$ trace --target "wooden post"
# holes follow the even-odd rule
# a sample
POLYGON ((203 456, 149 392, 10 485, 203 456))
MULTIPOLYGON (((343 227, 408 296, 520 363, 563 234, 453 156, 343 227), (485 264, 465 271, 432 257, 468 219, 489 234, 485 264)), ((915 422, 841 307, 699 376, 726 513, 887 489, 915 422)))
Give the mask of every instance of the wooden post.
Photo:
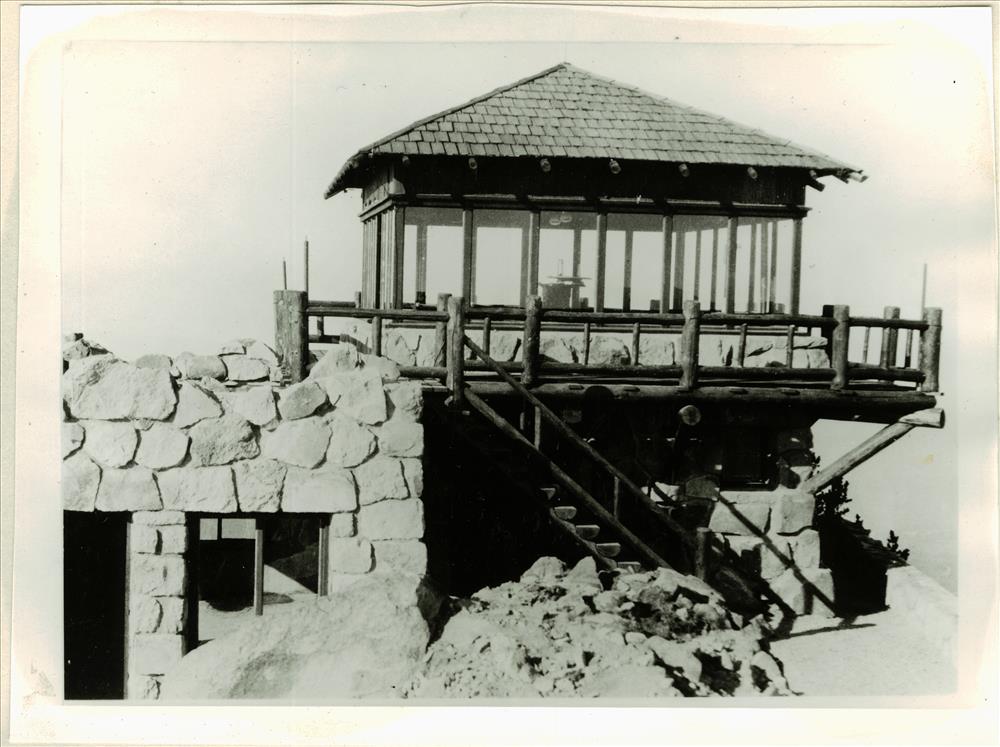
POLYGON ((769 298, 769 291, 768 278, 769 280, 767 229, 768 223, 764 221, 759 222, 760 240, 760 311, 766 313, 770 311, 769 298))
POLYGON ((392 250, 393 256, 393 281, 392 308, 402 308, 403 303, 405 233, 405 205, 396 205, 393 209, 393 224, 392 228, 393 234, 392 238, 393 242, 392 250))
POLYGON ((837 323, 833 330, 832 337, 832 346, 831 363, 834 370, 834 377, 831 385, 831 389, 845 389, 848 384, 849 319, 849 307, 845 305, 833 305, 833 317, 837 323))
POLYGON ((525 318, 522 356, 523 360, 522 383, 526 386, 532 386, 537 380, 539 361, 541 311, 542 307, 541 299, 537 296, 533 296, 528 299, 525 318))
POLYGON ((719 242, 719 228, 712 228, 712 235, 711 269, 710 286, 710 310, 714 311, 717 307, 717 282, 718 264, 719 242))
POLYGON ((705 581, 708 576, 708 566, 710 534, 710 530, 706 527, 697 527, 696 531, 696 535, 694 563, 694 575, 701 580, 705 581))
POLYGON ((419 223, 416 229, 416 263, 415 276, 416 292, 418 296, 422 293, 426 299, 427 274, 427 245, 428 227, 426 223, 419 223))
POLYGON ((264 576, 264 564, 263 555, 264 535, 263 520, 259 518, 255 518, 254 561, 254 584, 253 588, 254 610, 256 616, 260 616, 263 614, 264 576))
POLYGON ((939 371, 942 312, 940 308, 929 307, 924 310, 923 319, 930 326, 921 334, 920 343, 919 368, 925 377, 920 390, 927 392, 939 392, 939 371))
POLYGON ((640 346, 641 324, 637 322, 633 325, 632 338, 632 348, 631 352, 632 358, 632 364, 636 366, 640 365, 640 346))
POLYGON ((447 325, 447 348, 446 352, 447 368, 447 383, 451 396, 450 406, 457 408, 462 405, 464 394, 464 312, 465 306, 463 297, 450 296, 447 301, 448 320, 447 325))
POLYGON ((737 255, 738 244, 737 241, 737 234, 739 223, 738 217, 732 216, 729 222, 729 236, 727 256, 727 265, 725 311, 727 313, 735 313, 736 281, 737 255))
POLYGON ((383 318, 380 316, 374 316, 371 321, 371 352, 377 356, 382 356, 383 318))
POLYGON ((693 284, 694 282, 693 295, 693 300, 700 301, 701 264, 702 266, 702 232, 700 229, 695 232, 695 246, 694 269, 693 284))
POLYGON ((329 587, 329 579, 328 575, 329 569, 329 519, 328 517, 321 520, 322 522, 319 528, 318 547, 317 592, 318 596, 328 596, 329 587))
POLYGON ((354 304, 355 308, 362 308, 362 294, 359 290, 354 293, 354 304))
POLYGON ((697 378, 699 355, 700 307, 700 303, 689 299, 683 303, 684 324, 681 337, 681 365, 682 371, 679 385, 681 389, 693 389, 697 384, 697 378))
POLYGON ((685 232, 682 231, 676 234, 676 247, 674 263, 673 302, 673 308, 681 308, 684 301, 685 248, 685 232))
POLYGON ((862 355, 861 363, 867 363, 868 357, 870 338, 871 331, 871 327, 865 327, 863 342, 862 355))
POLYGON ((597 235, 595 281, 595 311, 600 312, 604 311, 605 297, 607 234, 607 214, 602 212, 597 214, 597 235))
POLYGON ((491 351, 491 339, 492 321, 490 317, 486 317, 483 321, 482 347, 488 355, 491 351))
POLYGON ((778 221, 771 221, 770 263, 768 289, 768 307, 771 312, 776 312, 777 272, 777 255, 778 229, 779 225, 778 221))
POLYGON ((613 476, 613 483, 612 510, 613 517, 620 520, 621 516, 621 479, 617 476, 613 476))
MULTIPOLYGON (((447 322, 440 321, 435 323, 435 338, 433 352, 433 365, 437 367, 442 367, 446 365, 447 333, 447 322)), ((440 312, 447 312, 449 307, 450 293, 439 293, 436 309, 440 312)))
POLYGON ((274 291, 275 325, 275 348, 282 361, 286 364, 292 383, 300 382, 305 376, 305 369, 308 358, 308 317, 306 313, 307 296, 304 291, 274 291))
POLYGON ((540 253, 541 212, 536 210, 530 213, 528 242, 527 265, 526 269, 527 275, 524 300, 525 304, 538 293, 540 253))
MULTIPOLYGON (((582 231, 578 228, 574 228, 573 233, 573 242, 571 272, 572 276, 576 278, 580 276, 580 272, 582 255, 582 231)), ((570 307, 575 309, 579 307, 579 297, 580 287, 575 284, 571 291, 571 300, 570 307)))
POLYGON ((750 245, 749 262, 748 285, 748 293, 747 312, 754 312, 756 309, 756 277, 757 253, 757 223, 754 221, 749 223, 750 233, 750 245))
POLYGON ((465 299, 469 299, 470 303, 474 300, 474 283, 475 239, 473 221, 473 212, 470 208, 462 211, 463 244, 462 265, 462 294, 465 299))
MULTIPOLYGON (((879 367, 886 368, 895 366, 897 355, 898 329, 883 328, 882 333, 882 341, 879 367)), ((891 306, 885 306, 884 311, 883 318, 888 319, 899 319, 900 315, 900 311, 899 307, 891 306)))
POLYGON ((583 365, 588 365, 589 363, 591 340, 591 322, 588 321, 584 323, 583 331, 584 343, 583 365))
POLYGON ((662 219, 662 271, 660 301, 660 311, 664 313, 670 309, 671 272, 673 224, 673 215, 664 215, 662 219))
POLYGON ((789 325, 786 334, 786 365, 789 369, 793 367, 794 359, 795 325, 789 325))
POLYGON ((288 290, 287 275, 287 262, 284 258, 282 261, 282 290, 288 290))
POLYGON ((794 225, 790 287, 790 296, 789 313, 795 315, 799 313, 800 299, 801 275, 802 240, 802 218, 795 218, 794 225))
POLYGON ((539 408, 535 407, 533 410, 533 418, 534 432, 533 443, 536 449, 541 450, 542 442, 543 419, 539 408))
POLYGON ((303 289, 308 298, 309 288, 309 243, 307 238, 304 243, 303 262, 303 289))
POLYGON ((829 465, 805 480, 799 486, 800 490, 811 493, 815 493, 828 485, 836 479, 843 476, 912 430, 917 425, 900 420, 885 427, 871 436, 856 447, 829 465))
POLYGON ((748 325, 744 323, 740 325, 736 358, 737 367, 743 367, 745 362, 748 325))
POLYGON ((623 286, 622 307, 623 311, 629 311, 631 308, 631 292, 633 261, 633 233, 630 229, 625 232, 624 248, 623 273, 623 286))

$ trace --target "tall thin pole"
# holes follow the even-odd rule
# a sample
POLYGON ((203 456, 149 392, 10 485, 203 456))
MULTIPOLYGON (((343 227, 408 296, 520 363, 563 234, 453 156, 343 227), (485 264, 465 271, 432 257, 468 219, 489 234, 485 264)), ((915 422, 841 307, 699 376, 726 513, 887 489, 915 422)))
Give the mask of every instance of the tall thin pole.
POLYGON ((282 261, 282 276, 283 290, 288 290, 287 275, 287 262, 284 258, 282 261))
POLYGON ((304 244, 303 288, 308 298, 309 288, 309 242, 306 237, 304 244))
POLYGON ((921 297, 920 306, 921 307, 921 316, 926 309, 926 301, 927 279, 928 266, 926 262, 923 265, 922 276, 921 297))

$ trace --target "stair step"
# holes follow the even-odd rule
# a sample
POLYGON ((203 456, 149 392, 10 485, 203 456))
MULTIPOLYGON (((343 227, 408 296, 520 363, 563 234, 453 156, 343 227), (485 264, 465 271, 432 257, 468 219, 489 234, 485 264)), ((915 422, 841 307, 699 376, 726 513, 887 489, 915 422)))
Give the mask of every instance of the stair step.
POLYGON ((590 540, 595 538, 600 533, 600 527, 595 524, 576 524, 575 528, 577 535, 584 539, 590 540))
POLYGON ((637 561, 617 561, 616 564, 617 570, 623 573, 637 573, 643 570, 642 564, 637 561))
POLYGON ((557 518, 568 521, 572 520, 576 515, 578 510, 575 506, 569 505, 552 506, 552 511, 557 518))
POLYGON ((551 500, 555 498, 558 492, 558 488, 555 486, 547 486, 541 487, 539 489, 544 498, 548 500, 551 500))
POLYGON ((596 543, 595 547, 598 553, 605 557, 614 558, 621 552, 621 544, 617 542, 605 542, 603 543, 596 543))

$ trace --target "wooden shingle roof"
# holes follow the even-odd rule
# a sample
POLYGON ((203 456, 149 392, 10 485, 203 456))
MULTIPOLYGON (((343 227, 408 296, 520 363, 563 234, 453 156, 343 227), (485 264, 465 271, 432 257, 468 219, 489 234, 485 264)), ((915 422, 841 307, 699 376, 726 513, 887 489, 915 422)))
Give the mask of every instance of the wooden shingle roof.
POLYGON ((380 155, 431 155, 477 157, 546 157, 605 158, 697 164, 716 164, 813 169, 819 174, 836 174, 842 177, 860 171, 822 154, 720 117, 562 63, 452 108, 420 120, 359 150, 342 168, 327 191, 327 197, 356 184, 356 173, 364 159, 380 155))

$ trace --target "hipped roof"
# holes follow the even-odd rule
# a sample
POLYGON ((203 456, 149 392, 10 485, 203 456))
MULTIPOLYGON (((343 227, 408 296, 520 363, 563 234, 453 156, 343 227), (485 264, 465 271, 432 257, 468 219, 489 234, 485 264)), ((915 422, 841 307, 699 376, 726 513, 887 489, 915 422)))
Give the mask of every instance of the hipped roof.
POLYGON ((431 155, 475 157, 546 157, 603 158, 680 163, 802 168, 843 177, 861 172, 825 155, 760 131, 563 63, 416 122, 359 150, 341 169, 327 191, 327 198, 346 188, 358 186, 360 173, 367 158, 382 155, 431 155))

